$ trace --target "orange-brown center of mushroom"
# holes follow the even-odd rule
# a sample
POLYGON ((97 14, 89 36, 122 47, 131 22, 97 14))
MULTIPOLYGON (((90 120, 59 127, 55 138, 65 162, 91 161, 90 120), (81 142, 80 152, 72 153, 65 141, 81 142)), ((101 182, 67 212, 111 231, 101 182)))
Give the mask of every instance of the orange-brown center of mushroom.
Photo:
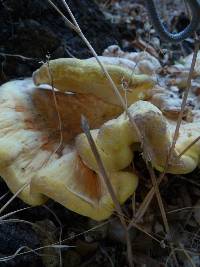
POLYGON ((16 103, 15 108, 16 112, 23 112, 27 114, 27 116, 24 121, 27 129, 39 131, 43 133, 42 137, 43 149, 53 151, 55 148, 55 144, 60 143, 60 135, 58 111, 60 115, 62 127, 63 147, 74 139, 76 135, 82 132, 80 123, 82 113, 88 119, 91 128, 98 128, 106 121, 120 114, 121 108, 117 106, 109 104, 94 96, 89 94, 81 94, 63 93, 55 90, 55 94, 57 103, 57 109, 56 107, 55 100, 52 89, 40 88, 35 88, 31 92, 27 92, 30 98, 30 106, 26 107, 19 103, 16 103))

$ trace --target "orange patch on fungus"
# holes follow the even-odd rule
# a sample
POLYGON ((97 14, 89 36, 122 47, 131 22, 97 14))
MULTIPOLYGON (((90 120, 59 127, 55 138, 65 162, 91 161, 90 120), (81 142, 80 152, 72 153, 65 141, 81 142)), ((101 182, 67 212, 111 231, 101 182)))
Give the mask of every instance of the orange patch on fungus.
POLYGON ((90 197, 89 198, 95 201, 99 201, 99 200, 102 195, 102 184, 99 176, 92 170, 87 167, 82 161, 80 157, 77 157, 76 170, 75 178, 77 186, 81 193, 86 195, 90 197))

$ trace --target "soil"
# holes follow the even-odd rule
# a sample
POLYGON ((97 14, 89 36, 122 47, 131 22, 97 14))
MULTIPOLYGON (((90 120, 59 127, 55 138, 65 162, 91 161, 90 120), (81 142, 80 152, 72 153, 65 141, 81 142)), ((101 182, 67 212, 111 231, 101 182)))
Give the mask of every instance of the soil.
MULTIPOLYGON (((106 222, 98 223, 70 211, 50 200, 45 207, 35 207, 29 208, 17 198, 6 210, 6 213, 25 208, 26 209, 10 217, 8 222, 0 225, 0 257, 14 255, 4 262, 0 262, 0 266, 5 267, 11 266, 16 267, 55 267, 59 266, 59 252, 58 248, 47 250, 39 250, 38 252, 15 256, 15 251, 22 252, 28 247, 33 249, 57 242, 62 228, 62 239, 69 239, 62 244, 75 247, 62 249, 63 266, 73 267, 82 266, 92 267, 107 266, 123 267, 128 266, 126 257, 125 234, 117 218, 113 217, 106 222), (86 231, 95 227, 95 230, 86 231), (46 256, 39 254, 50 254, 46 256)), ((53 58, 74 56, 80 58, 91 57, 91 54, 79 36, 67 27, 61 18, 46 1, 34 0, 0 0, 0 84, 12 79, 31 76, 33 71, 41 65, 41 61, 45 61, 48 55, 53 58)), ((148 16, 144 7, 144 1, 109 1, 69 0, 67 1, 81 28, 99 56, 109 45, 118 44, 124 51, 139 51, 138 38, 142 38, 146 44, 149 40, 148 16)), ((178 208, 195 205, 200 196, 199 171, 186 176, 167 176, 161 188, 161 192, 167 209, 178 208)), ((134 261, 137 262, 136 266, 174 266, 171 257, 168 265, 164 265, 170 253, 170 249, 163 244, 159 244, 149 236, 133 228, 131 234, 134 251, 134 261)), ((186 246, 192 242, 192 247, 196 253, 200 246, 198 231, 199 225, 194 219, 194 214, 187 210, 183 213, 169 214, 170 227, 173 231, 173 242, 186 246)), ((185 41, 181 46, 162 43, 153 29, 151 33, 150 44, 163 65, 173 62, 182 56, 192 52, 194 43, 192 38, 185 41)), ((163 235, 164 231, 156 199, 141 223, 142 227, 147 231, 156 233, 156 237, 163 237, 163 241, 168 239, 163 235)), ((182 5, 178 5, 181 1, 168 1, 166 6, 170 15, 165 21, 172 27, 181 30, 188 22, 182 5)), ((140 154, 135 156, 135 166, 141 173, 141 177, 145 177, 146 188, 138 188, 137 199, 140 203, 149 188, 149 179, 147 169, 140 154)), ((2 206, 12 195, 2 180, 0 180, 0 196, 2 206), (1 199, 5 193, 5 197, 1 199)), ((190 262, 187 257, 180 254, 178 258, 180 266, 190 266, 190 262)), ((129 199, 124 207, 129 213, 133 204, 129 199)), ((194 255, 192 259, 196 266, 200 266, 198 257, 194 255)), ((55 3, 65 11, 58 0, 55 3)))
MULTIPOLYGON (((41 64, 39 62, 46 60, 46 56, 49 54, 51 59, 61 57, 69 57, 71 54, 76 57, 83 58, 90 57, 91 54, 79 36, 66 26, 59 14, 48 4, 48 1, 14 0, 7 0, 5 1, 0 1, 0 41, 0 66, 1 64, 0 79, 1 83, 12 78, 30 76, 35 69, 41 64)), ((68 1, 70 7, 86 36, 89 40, 99 55, 107 46, 120 43, 120 33, 107 21, 106 21, 102 12, 96 4, 89 0, 77 0, 73 1, 68 1)))

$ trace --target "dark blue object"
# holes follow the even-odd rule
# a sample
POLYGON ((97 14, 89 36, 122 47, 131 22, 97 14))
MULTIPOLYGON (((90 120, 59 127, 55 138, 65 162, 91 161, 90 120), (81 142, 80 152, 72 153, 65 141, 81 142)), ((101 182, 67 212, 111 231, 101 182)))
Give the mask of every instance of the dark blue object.
POLYGON ((182 31, 178 33, 171 33, 166 29, 161 20, 160 16, 159 16, 155 6, 154 0, 145 0, 148 12, 153 25, 159 36, 163 41, 171 42, 172 43, 176 43, 180 42, 184 40, 194 33, 197 29, 199 25, 200 19, 200 4, 199 0, 185 0, 189 7, 191 11, 191 20, 189 25, 182 31))

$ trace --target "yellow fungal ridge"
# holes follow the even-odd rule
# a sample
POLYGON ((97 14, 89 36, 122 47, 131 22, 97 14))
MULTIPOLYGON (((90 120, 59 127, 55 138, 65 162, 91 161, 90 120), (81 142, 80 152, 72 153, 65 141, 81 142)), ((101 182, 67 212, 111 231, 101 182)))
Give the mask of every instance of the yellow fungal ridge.
MULTIPOLYGON (((151 103, 144 101, 138 101, 129 107, 129 111, 138 128, 143 140, 142 148, 147 160, 151 161, 152 165, 158 170, 162 171, 165 165, 167 156, 172 143, 172 138, 175 128, 174 123, 169 121, 163 116, 161 111, 151 103)), ((123 169, 130 165, 133 158, 133 145, 139 142, 136 132, 127 117, 125 113, 117 118, 105 123, 99 130, 92 130, 91 133, 97 146, 105 167, 109 171, 116 171, 120 169, 123 169)), ((180 129, 180 136, 177 142, 176 148, 172 156, 172 159, 169 165, 168 172, 174 174, 182 174, 191 172, 196 168, 199 162, 200 148, 199 142, 194 145, 180 158, 178 156, 194 139, 198 137, 200 130, 200 123, 191 123, 183 124, 180 129)), ((98 167, 93 154, 87 141, 85 134, 80 134, 76 139, 76 147, 79 154, 86 165, 95 171, 99 168, 98 167)))
MULTIPOLYGON (((120 104, 118 99, 113 91, 109 82, 96 61, 83 60, 72 58, 62 58, 58 59, 52 60, 49 63, 49 68, 53 79, 54 87, 63 92, 70 91, 72 92, 83 93, 83 94, 88 93, 92 94, 111 104, 119 105, 120 104)), ((121 95, 124 97, 125 93, 124 89, 123 84, 129 84, 127 92, 127 100, 128 106, 139 99, 143 100, 148 98, 147 90, 153 87, 155 83, 154 79, 149 76, 145 75, 135 75, 133 71, 127 68, 120 66, 109 64, 104 64, 105 67, 119 90, 121 95)), ((36 85, 45 84, 51 84, 51 80, 47 64, 43 64, 33 75, 33 78, 36 85)))
MULTIPOLYGON (((78 213, 96 220, 102 220, 108 218, 112 213, 114 209, 114 204, 103 182, 98 171, 94 172, 85 165, 77 153, 73 141, 76 135, 81 132, 80 123, 81 114, 84 114, 89 120, 92 127, 100 127, 104 122, 120 113, 119 107, 104 102, 100 99, 88 94, 67 94, 60 92, 56 92, 56 95, 63 124, 63 143, 60 151, 54 153, 59 144, 60 138, 60 134, 58 130, 58 119, 57 117, 51 89, 39 88, 35 87, 30 79, 13 81, 0 86, 0 92, 1 114, 3 114, 0 119, 0 174, 12 192, 16 193, 23 185, 28 184, 18 196, 29 205, 40 205, 45 203, 49 197, 68 208, 78 213)), ((112 172, 107 172, 120 203, 124 203, 128 197, 132 195, 137 186, 138 180, 137 176, 131 172, 123 170, 112 172)))

